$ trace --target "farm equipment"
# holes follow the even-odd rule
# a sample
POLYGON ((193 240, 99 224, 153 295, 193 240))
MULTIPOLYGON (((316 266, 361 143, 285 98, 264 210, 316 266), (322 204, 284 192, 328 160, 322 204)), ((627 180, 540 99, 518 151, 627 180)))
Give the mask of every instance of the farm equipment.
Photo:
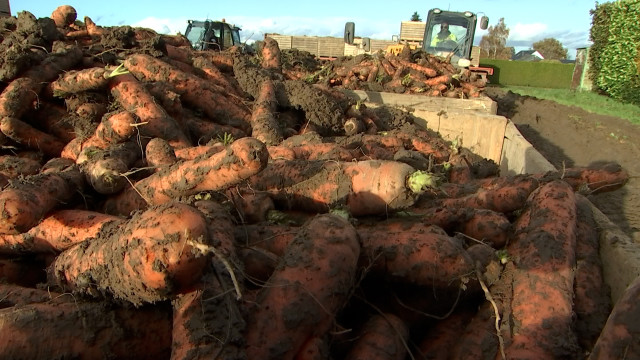
POLYGON ((223 18, 222 21, 207 20, 203 21, 193 20, 188 20, 188 24, 184 34, 188 39, 195 50, 223 50, 233 46, 241 45, 240 36, 240 28, 232 24, 227 23, 223 18))
MULTIPOLYGON (((484 76, 493 74, 493 68, 479 67, 479 62, 480 48, 472 46, 474 39, 477 21, 477 15, 469 11, 462 12, 444 11, 436 8, 430 10, 427 17, 422 44, 422 49, 429 53, 447 58, 455 65, 462 68, 467 68, 484 76), (442 24, 448 24, 449 32, 454 35, 444 41, 438 41, 438 35, 441 30, 442 24)), ((480 28, 484 30, 488 25, 488 19, 485 15, 480 20, 480 28)))
MULTIPOLYGON (((409 46, 412 50, 420 48, 427 52, 447 59, 455 66, 462 68, 467 68, 485 78, 487 74, 492 76, 493 68, 479 67, 480 48, 472 45, 478 20, 476 13, 468 11, 463 12, 447 11, 435 8, 429 11, 426 22, 410 21, 405 21, 401 23, 400 35, 396 43, 387 46, 384 52, 390 52, 396 54, 400 52, 404 46, 409 46), (438 41, 438 35, 442 24, 447 24, 450 36, 444 41, 438 41)), ((345 27, 344 40, 346 44, 354 44, 354 23, 347 23, 345 27)), ((372 40, 364 38, 362 49, 365 53, 375 52, 366 45, 372 40)), ((480 28, 484 30, 488 25, 488 19, 485 15, 480 18, 480 28)))

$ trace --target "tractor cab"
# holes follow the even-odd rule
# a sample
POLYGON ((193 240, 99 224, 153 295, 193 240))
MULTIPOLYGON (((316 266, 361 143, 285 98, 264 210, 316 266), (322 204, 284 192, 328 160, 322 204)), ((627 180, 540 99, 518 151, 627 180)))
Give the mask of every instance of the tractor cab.
MULTIPOLYGON (((471 56, 477 20, 476 14, 469 12, 460 12, 444 11, 436 8, 430 10, 427 17, 423 43, 423 50, 427 52, 438 56, 456 58, 469 60, 471 56)), ((486 29, 488 24, 488 19, 483 16, 480 25, 480 29, 486 29)))
POLYGON ((241 44, 240 35, 240 28, 228 23, 227 24, 224 19, 220 21, 204 20, 206 21, 189 20, 185 34, 194 49, 199 50, 223 50, 233 46, 241 44))

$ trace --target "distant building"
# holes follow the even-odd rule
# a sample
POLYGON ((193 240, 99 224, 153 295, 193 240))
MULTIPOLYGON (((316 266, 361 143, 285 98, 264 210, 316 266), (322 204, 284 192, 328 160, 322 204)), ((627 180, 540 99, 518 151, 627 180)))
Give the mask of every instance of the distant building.
POLYGON ((511 60, 526 61, 537 61, 542 60, 545 58, 538 51, 534 50, 522 50, 512 56, 511 60))

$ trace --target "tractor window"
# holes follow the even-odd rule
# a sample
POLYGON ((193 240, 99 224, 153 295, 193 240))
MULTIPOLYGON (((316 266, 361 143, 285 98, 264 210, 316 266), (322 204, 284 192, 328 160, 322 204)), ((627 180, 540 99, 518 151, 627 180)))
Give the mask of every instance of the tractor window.
POLYGON ((236 44, 236 45, 241 43, 240 34, 239 35, 239 31, 237 28, 233 30, 232 29, 231 34, 233 39, 233 43, 236 44))
POLYGON ((464 24, 459 20, 453 19, 441 18, 429 25, 431 27, 427 30, 429 45, 429 52, 444 56, 453 50, 457 56, 462 56, 464 49, 464 45, 467 39, 468 24, 465 20, 464 24))
POLYGON ((202 40, 205 29, 202 27, 192 26, 187 34, 187 37, 190 43, 195 47, 199 47, 202 40))
POLYGON ((234 45, 231 30, 228 24, 224 24, 223 40, 223 46, 225 49, 230 47, 234 45))

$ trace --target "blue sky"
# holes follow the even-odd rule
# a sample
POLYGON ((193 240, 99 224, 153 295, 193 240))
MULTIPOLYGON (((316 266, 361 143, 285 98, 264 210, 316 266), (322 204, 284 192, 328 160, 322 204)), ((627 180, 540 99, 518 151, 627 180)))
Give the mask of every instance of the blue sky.
MULTIPOLYGON (((187 19, 224 19, 241 27, 243 39, 259 40, 267 33, 298 35, 342 36, 345 22, 352 21, 356 24, 356 36, 390 40, 392 36, 399 33, 401 21, 408 20, 416 10, 424 21, 428 10, 435 7, 458 11, 471 11, 489 16, 489 25, 495 25, 502 16, 511 32, 507 44, 519 50, 529 49, 535 41, 550 37, 558 39, 569 51, 569 57, 574 58, 576 48, 588 45, 591 22, 590 10, 595 7, 595 0, 561 0, 517 1, 511 0, 437 1, 403 1, 394 3, 387 1, 327 0, 315 2, 300 1, 210 1, 180 0, 176 1, 122 0, 87 0, 62 2, 58 0, 9 0, 13 16, 19 11, 28 11, 37 17, 49 17, 57 5, 68 4, 75 8, 81 21, 86 15, 99 25, 105 26, 126 25, 148 27, 162 33, 184 32, 187 19)), ((475 38, 477 43, 485 32, 478 31, 475 38)))

